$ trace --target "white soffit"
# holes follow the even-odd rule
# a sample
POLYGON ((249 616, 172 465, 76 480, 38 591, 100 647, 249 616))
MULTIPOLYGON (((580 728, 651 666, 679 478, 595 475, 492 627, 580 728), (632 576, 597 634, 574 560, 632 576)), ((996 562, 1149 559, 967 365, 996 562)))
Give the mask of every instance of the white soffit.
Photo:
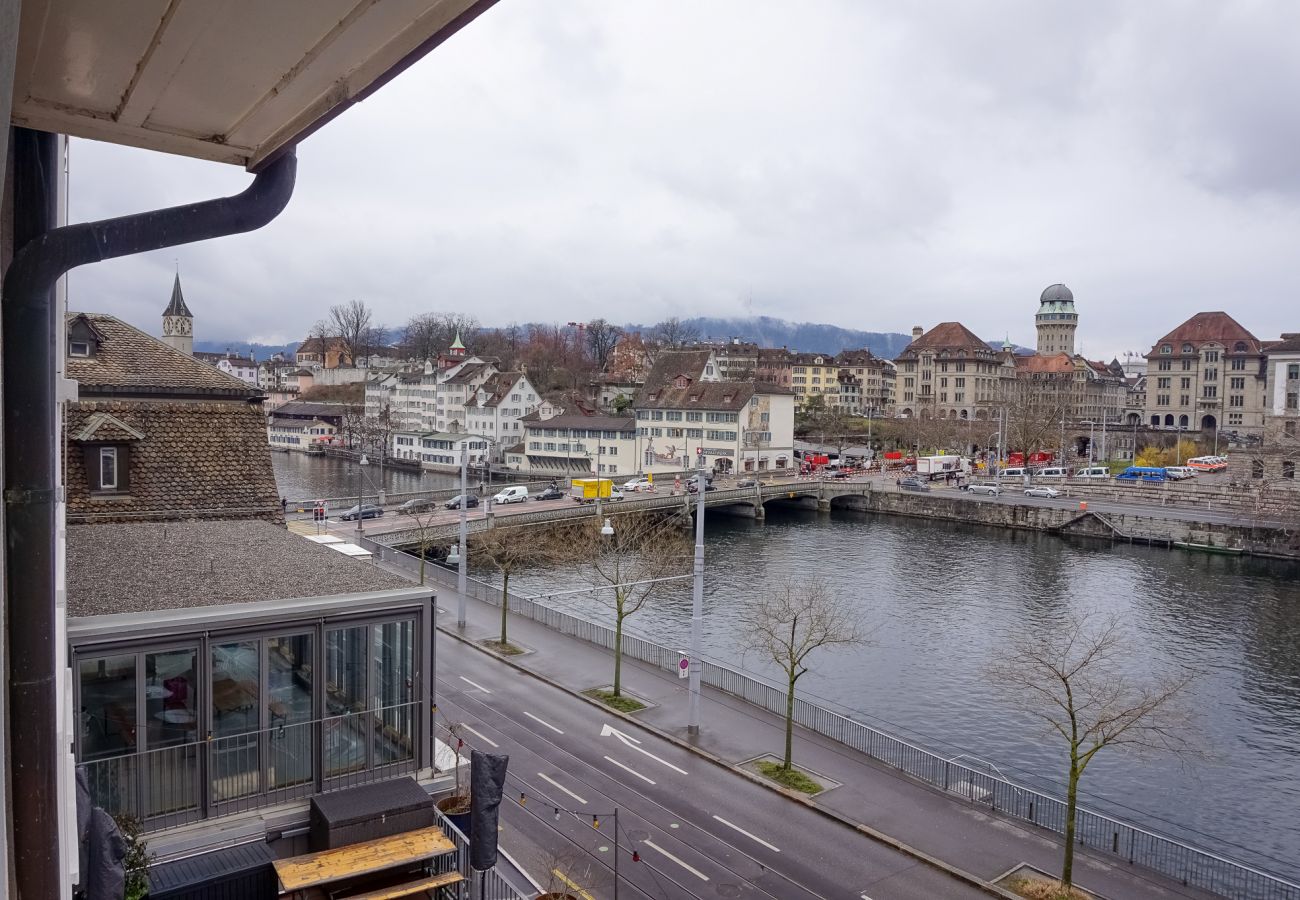
POLYGON ((18 51, 14 77, 12 121, 14 125, 241 165, 253 170, 386 82, 494 4, 497 0, 22 0, 18 51))

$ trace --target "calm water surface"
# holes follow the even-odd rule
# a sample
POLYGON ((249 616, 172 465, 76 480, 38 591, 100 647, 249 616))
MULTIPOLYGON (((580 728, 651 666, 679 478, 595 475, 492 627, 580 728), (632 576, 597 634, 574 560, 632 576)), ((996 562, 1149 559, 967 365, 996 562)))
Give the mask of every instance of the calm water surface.
MULTIPOLYGON (((822 653, 800 684, 802 693, 851 710, 871 723, 945 755, 971 754, 1031 786, 1061 793, 1064 752, 1018 704, 985 680, 984 667, 1012 635, 1052 632, 1069 613, 1098 609, 1120 613, 1140 654, 1132 663, 1137 672, 1187 665, 1200 673, 1190 692, 1205 757, 1192 760, 1139 759, 1111 749, 1098 756, 1084 776, 1083 790, 1094 807, 1273 872, 1300 877, 1300 566, 1119 545, 1069 542, 1047 536, 840 512, 828 516, 769 508, 766 524, 714 515, 707 519, 706 653, 712 658, 770 675, 770 665, 739 643, 739 616, 756 595, 787 576, 823 575, 875 631, 871 646, 822 653)), ((281 494, 292 498, 347 495, 355 490, 356 467, 344 461, 277 452, 273 457, 281 494)), ((689 641, 690 584, 671 584, 629 623, 632 630, 681 647, 689 641)), ((511 580, 522 594, 547 593, 590 584, 579 569, 527 572, 511 580)), ((453 487, 456 476, 387 469, 383 479, 389 492, 453 487)), ((588 618, 607 618, 604 607, 584 596, 566 603, 588 618)), ((364 473, 378 483, 373 465, 364 473)))
MULTIPOLYGON (((822 652, 800 684, 802 692, 854 710, 874 724, 945 755, 972 754, 1031 786, 1063 794, 1064 746, 1050 739, 1023 708, 984 678, 983 669, 1012 635, 1052 632, 1069 613, 1098 609, 1120 613, 1139 653, 1131 663, 1138 673, 1175 665, 1193 666, 1200 674, 1190 691, 1205 759, 1135 758, 1117 750, 1102 751, 1085 774, 1083 787, 1091 806, 1279 874, 1300 877, 1300 644, 1300 566, 1145 548, 1066 542, 1057 538, 836 511, 833 516, 770 510, 766 524, 714 516, 707 523, 706 653, 716 659, 771 675, 771 667, 737 641, 738 620, 752 598, 786 576, 822 575, 876 631, 868 647, 822 652)), ((674 584, 629 622, 633 630, 681 647, 689 641, 690 585, 674 584)), ((588 584, 579 573, 538 571, 511 579, 522 594, 537 594, 588 584)), ((602 606, 585 596, 567 603, 589 617, 608 618, 602 606)))

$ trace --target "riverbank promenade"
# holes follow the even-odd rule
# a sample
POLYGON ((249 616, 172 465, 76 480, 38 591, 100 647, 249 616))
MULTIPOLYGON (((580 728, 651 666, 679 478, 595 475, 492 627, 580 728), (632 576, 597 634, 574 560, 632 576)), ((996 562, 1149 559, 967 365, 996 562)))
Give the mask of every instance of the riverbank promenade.
MULTIPOLYGON (((913 780, 845 746, 801 728, 795 728, 794 763, 837 785, 812 799, 790 799, 822 812, 827 828, 859 828, 919 859, 929 857, 984 884, 1025 863, 1047 872, 1059 871, 1062 850, 1058 839, 1046 831, 1016 823, 969 802, 913 780)), ((451 702, 468 686, 448 667, 467 653, 493 658, 495 664, 535 676, 573 693, 575 703, 589 704, 591 719, 614 716, 578 694, 611 683, 613 653, 519 616, 510 618, 510 640, 528 652, 499 662, 478 644, 499 635, 500 608, 468 596, 465 630, 456 629, 457 592, 440 584, 437 590, 440 629, 439 696, 451 702)), ((764 755, 779 754, 784 740, 782 718, 713 688, 703 688, 700 735, 691 737, 687 730, 687 679, 625 657, 622 674, 624 691, 653 705, 631 716, 645 727, 736 771, 747 762, 764 755)), ((1147 900, 1151 898, 1199 898, 1213 896, 1080 848, 1075 867, 1077 886, 1111 900, 1147 900)), ((766 829, 780 828, 780 822, 765 822, 766 829)), ((989 895, 1012 896, 990 888, 989 895)))

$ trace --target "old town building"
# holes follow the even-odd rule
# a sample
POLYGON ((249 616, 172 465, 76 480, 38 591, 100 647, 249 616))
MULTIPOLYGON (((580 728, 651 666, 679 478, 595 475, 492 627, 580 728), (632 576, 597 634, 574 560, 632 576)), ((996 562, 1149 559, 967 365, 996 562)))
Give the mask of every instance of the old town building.
POLYGON ((1150 427, 1197 432, 1257 433, 1262 429, 1266 403, 1265 356, 1259 340, 1224 311, 1199 312, 1157 341, 1148 354, 1146 420, 1150 427))

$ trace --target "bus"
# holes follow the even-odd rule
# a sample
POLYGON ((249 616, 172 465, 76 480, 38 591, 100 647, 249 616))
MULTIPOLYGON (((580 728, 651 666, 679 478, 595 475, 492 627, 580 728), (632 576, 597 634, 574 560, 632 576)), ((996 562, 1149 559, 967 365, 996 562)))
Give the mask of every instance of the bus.
POLYGON ((1163 483, 1168 479, 1164 468, 1158 467, 1131 466, 1115 476, 1115 481, 1137 481, 1163 483))

